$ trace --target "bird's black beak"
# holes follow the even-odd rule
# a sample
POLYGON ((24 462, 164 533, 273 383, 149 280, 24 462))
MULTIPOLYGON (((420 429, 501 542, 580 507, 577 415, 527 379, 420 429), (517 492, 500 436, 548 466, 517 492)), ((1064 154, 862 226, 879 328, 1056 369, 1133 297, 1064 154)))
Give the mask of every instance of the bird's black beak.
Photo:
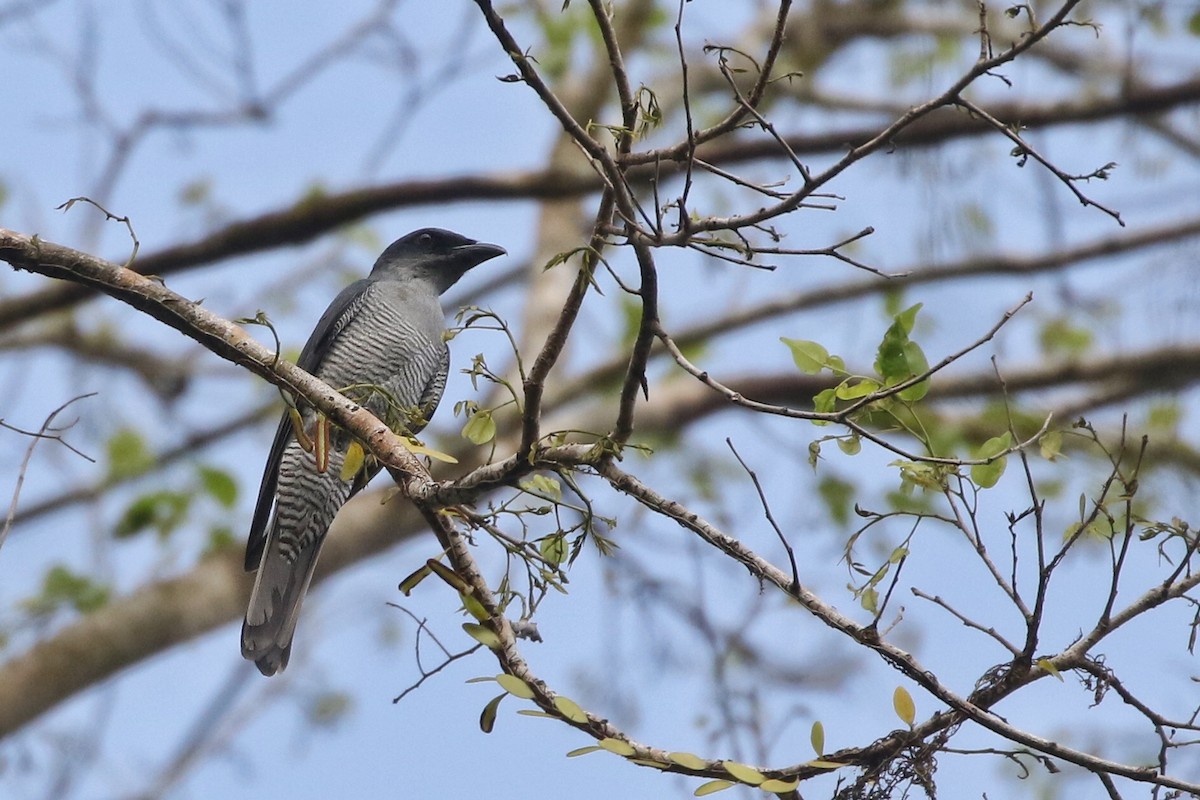
POLYGON ((454 259, 466 270, 493 258, 508 254, 504 248, 494 244, 483 242, 473 242, 453 247, 454 259))

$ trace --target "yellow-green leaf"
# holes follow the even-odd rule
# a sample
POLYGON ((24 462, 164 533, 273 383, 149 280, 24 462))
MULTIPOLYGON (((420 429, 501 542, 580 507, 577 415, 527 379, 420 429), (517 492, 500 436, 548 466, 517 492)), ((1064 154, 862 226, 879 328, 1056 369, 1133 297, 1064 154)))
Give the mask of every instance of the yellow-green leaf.
POLYGON ((727 780, 720 779, 707 782, 698 787, 694 792, 694 796, 706 796, 727 789, 737 784, 727 780))
POLYGON ((576 757, 600 751, 602 748, 596 745, 591 745, 574 749, 565 754, 569 758, 576 757))
POLYGON ((465 632, 477 641, 491 649, 499 649, 501 645, 500 639, 496 633, 480 624, 467 622, 462 624, 462 627, 465 632))
POLYGON ((816 759, 805 763, 806 766, 823 769, 837 769, 846 765, 839 762, 830 761, 822 759, 816 759))
POLYGON ((553 714, 537 709, 519 709, 516 714, 534 717, 553 719, 557 720, 559 718, 553 714))
POLYGON ((1056 678, 1061 682, 1065 682, 1060 671, 1049 659, 1044 658, 1036 660, 1037 665, 1050 675, 1056 678))
POLYGON ((406 437, 405 442, 405 447, 415 455, 425 456, 444 463, 457 464, 458 460, 454 457, 446 453, 424 446, 414 439, 406 437))
POLYGON ((823 724, 819 721, 815 721, 812 726, 810 736, 810 741, 815 752, 818 756, 824 753, 825 739, 823 724))
POLYGON ((409 575, 400 582, 398 588, 405 596, 409 596, 415 587, 425 578, 429 576, 432 572, 427 565, 422 565, 421 567, 409 575))
POLYGON ((469 592, 470 588, 468 584, 449 567, 434 559, 428 559, 425 564, 430 570, 445 582, 461 594, 469 592))
POLYGON ((460 598, 466 611, 479 622, 485 622, 491 617, 477 598, 469 592, 461 592, 460 598))
POLYGON ((361 444, 357 441, 352 441, 349 446, 345 455, 340 473, 340 479, 345 482, 352 480, 364 464, 365 458, 365 453, 361 444))
POLYGON ((492 699, 485 707, 481 713, 479 724, 481 729, 485 733, 491 733, 494 727, 495 722, 500 702, 504 699, 505 695, 501 694, 492 699))
POLYGON ((553 703, 555 707, 563 717, 572 722, 579 723, 586 723, 588 718, 586 713, 579 705, 569 698, 561 695, 554 698, 553 703))
POLYGON ((565 536, 561 533, 557 533, 546 537, 541 540, 539 546, 539 551, 543 558, 551 564, 556 565, 562 564, 566 559, 568 554, 568 549, 565 536))
POLYGON ((468 421, 462 430, 462 436, 475 445, 482 445, 492 440, 496 433, 496 424, 489 411, 477 411, 468 421))
POLYGON ((602 748, 608 751, 618 755, 627 757, 633 755, 636 751, 634 747, 624 740, 610 737, 607 737, 598 741, 597 745, 602 748))
POLYGON ((894 709, 897 715, 903 722, 911 727, 914 723, 916 713, 915 704, 909 692, 903 686, 898 686, 895 690, 893 696, 893 703, 894 709))
POLYGON ((534 693, 530 686, 522 679, 510 674, 504 673, 496 676, 495 680, 503 688, 511 694, 522 699, 533 699, 534 693))
POLYGON ((751 766, 734 761, 727 761, 720 762, 727 772, 735 778, 740 781, 747 784, 756 786, 762 783, 766 778, 761 772, 751 766))
POLYGON ((804 340, 798 340, 781 337, 780 339, 790 350, 796 366, 805 374, 818 374, 829 361, 829 353, 823 346, 816 342, 804 340))
POLYGON ((758 787, 765 792, 774 793, 782 793, 791 792, 797 789, 799 785, 799 778, 786 781, 779 779, 767 779, 758 787))
POLYGON ((996 485, 1006 468, 1007 456, 995 458, 1005 452, 1012 446, 1012 436, 1010 432, 1006 432, 1000 436, 989 439, 980 446, 976 453, 976 458, 981 459, 996 458, 991 463, 974 465, 971 469, 971 477, 973 482, 981 488, 990 488, 996 485))
POLYGON ((679 765, 690 769, 699 770, 703 769, 707 767, 708 762, 702 758, 690 752, 682 752, 676 751, 667 754, 668 759, 679 765))

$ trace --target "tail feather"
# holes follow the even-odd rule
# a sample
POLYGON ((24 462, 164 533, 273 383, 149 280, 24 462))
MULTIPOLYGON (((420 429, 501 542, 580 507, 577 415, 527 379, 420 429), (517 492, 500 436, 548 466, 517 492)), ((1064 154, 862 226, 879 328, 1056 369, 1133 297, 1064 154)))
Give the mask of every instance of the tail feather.
POLYGON ((313 575, 321 542, 319 540, 297 553, 294 561, 289 561, 277 547, 267 547, 260 564, 242 630, 242 653, 245 658, 254 661, 261 673, 269 677, 284 669, 288 663, 293 636, 303 600, 313 575))

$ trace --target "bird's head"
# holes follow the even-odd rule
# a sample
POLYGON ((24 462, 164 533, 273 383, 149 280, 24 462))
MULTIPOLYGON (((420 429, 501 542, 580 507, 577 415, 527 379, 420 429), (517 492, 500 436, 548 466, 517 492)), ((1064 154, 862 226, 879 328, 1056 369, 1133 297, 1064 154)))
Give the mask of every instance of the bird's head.
POLYGON ((475 241, 452 231, 435 228, 425 228, 410 233, 394 242, 380 255, 371 272, 372 278, 395 280, 418 280, 431 282, 438 294, 445 292, 470 269, 488 260, 507 253, 503 248, 493 244, 475 241))

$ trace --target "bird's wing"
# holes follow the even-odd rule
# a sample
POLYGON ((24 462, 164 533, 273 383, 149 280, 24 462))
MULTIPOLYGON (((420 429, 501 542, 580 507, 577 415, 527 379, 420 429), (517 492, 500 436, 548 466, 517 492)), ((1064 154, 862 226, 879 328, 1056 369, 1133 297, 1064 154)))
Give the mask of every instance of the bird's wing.
MULTIPOLYGON (((248 538, 244 568, 249 572, 258 569, 267 537, 267 527, 274 502, 281 459, 292 432, 290 414, 286 410, 280 420, 266 463, 248 538)), ((322 315, 302 350, 297 362, 298 367, 315 375, 334 337, 352 320, 361 307, 370 282, 366 279, 359 279, 342 290, 322 315)))

